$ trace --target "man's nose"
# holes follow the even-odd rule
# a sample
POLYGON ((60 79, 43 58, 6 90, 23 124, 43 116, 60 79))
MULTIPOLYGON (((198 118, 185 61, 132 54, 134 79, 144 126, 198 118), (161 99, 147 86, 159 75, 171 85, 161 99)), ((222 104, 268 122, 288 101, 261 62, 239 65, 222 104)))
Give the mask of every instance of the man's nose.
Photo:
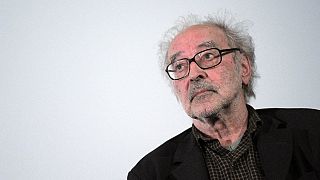
POLYGON ((200 78, 204 78, 207 77, 207 72, 206 74, 205 70, 201 69, 195 62, 191 62, 190 65, 190 69, 189 76, 190 80, 195 80, 200 78))

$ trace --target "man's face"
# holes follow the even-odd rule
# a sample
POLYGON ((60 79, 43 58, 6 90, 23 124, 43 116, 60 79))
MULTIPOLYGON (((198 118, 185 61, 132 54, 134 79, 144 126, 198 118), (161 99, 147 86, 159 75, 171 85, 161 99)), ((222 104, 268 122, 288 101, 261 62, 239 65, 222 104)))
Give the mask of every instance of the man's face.
MULTIPOLYGON (((179 80, 172 81, 174 90, 184 109, 189 116, 193 118, 204 118, 215 115, 224 109, 231 106, 235 106, 239 103, 245 103, 242 87, 242 83, 247 84, 250 78, 250 66, 249 62, 243 55, 241 59, 237 65, 233 59, 235 53, 230 53, 223 56, 222 61, 218 66, 209 69, 203 70, 193 62, 190 65, 190 71, 189 76, 179 80)), ((214 47, 221 49, 235 48, 233 47, 229 47, 227 40, 223 31, 217 27, 200 25, 190 27, 181 33, 177 35, 170 45, 168 52, 168 59, 173 60, 171 59, 191 58, 200 51, 214 47)))

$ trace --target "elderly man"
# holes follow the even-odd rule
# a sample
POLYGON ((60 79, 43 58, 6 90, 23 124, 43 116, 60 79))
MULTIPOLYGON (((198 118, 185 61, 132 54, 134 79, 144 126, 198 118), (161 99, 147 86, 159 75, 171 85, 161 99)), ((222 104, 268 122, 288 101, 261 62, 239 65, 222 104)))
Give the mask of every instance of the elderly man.
POLYGON ((128 174, 128 180, 140 179, 142 180, 165 179, 190 180, 236 179, 320 179, 320 118, 319 110, 303 109, 255 109, 248 104, 250 97, 254 97, 253 84, 256 75, 254 49, 251 36, 241 28, 241 24, 231 24, 225 19, 208 17, 204 20, 200 20, 195 17, 187 17, 181 23, 169 30, 166 40, 160 46, 164 54, 164 68, 174 92, 185 111, 193 120, 192 127, 171 139, 144 157, 128 174))

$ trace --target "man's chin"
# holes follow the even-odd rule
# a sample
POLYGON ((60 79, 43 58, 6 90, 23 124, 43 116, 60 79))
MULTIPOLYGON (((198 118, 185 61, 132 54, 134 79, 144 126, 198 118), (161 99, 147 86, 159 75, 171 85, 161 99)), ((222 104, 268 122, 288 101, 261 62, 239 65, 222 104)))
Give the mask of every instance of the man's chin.
POLYGON ((218 112, 218 111, 214 109, 216 108, 208 107, 206 107, 202 108, 195 108, 191 109, 191 113, 190 113, 192 118, 199 119, 204 119, 209 117, 216 116, 216 115, 218 112))

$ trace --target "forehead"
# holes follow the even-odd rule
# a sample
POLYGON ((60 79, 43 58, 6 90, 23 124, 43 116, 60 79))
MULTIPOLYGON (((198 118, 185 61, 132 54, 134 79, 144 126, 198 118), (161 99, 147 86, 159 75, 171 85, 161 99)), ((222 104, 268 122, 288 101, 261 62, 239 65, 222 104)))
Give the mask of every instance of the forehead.
POLYGON ((224 32, 218 27, 210 25, 195 25, 190 27, 183 31, 174 38, 171 43, 168 50, 168 58, 171 59, 171 56, 179 54, 180 55, 188 56, 189 57, 196 53, 200 50, 204 49, 206 46, 211 47, 215 47, 219 48, 228 46, 227 45, 227 40, 224 32))

